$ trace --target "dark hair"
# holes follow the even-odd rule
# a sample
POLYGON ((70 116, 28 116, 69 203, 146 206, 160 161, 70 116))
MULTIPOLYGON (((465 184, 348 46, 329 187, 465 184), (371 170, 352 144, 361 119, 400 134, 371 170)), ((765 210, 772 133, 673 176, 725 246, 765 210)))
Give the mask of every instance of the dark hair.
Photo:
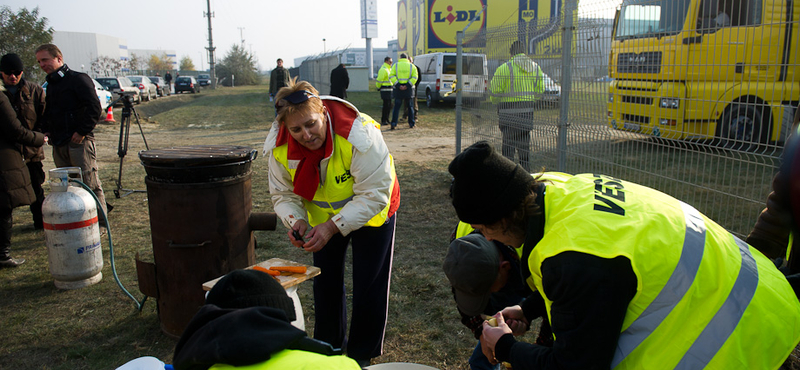
POLYGON ((525 47, 522 41, 518 40, 512 43, 510 49, 510 53, 512 56, 515 55, 526 52, 525 51, 525 47))
POLYGON ((408 55, 405 53, 401 53, 400 56, 400 58, 408 58, 408 55))
POLYGON ((279 58, 275 61, 278 62, 283 62, 282 58, 279 58))
MULTIPOLYGON (((506 233, 525 234, 529 218, 541 215, 541 210, 536 201, 538 195, 535 190, 541 184, 540 180, 541 174, 534 178, 534 182, 531 184, 530 193, 508 214, 493 225, 487 225, 488 227, 499 230, 502 230, 506 233)), ((540 172, 543 173, 544 169, 540 172)))
POLYGON ((391 60, 393 59, 389 56, 387 56, 384 58, 384 62, 386 62, 391 60))

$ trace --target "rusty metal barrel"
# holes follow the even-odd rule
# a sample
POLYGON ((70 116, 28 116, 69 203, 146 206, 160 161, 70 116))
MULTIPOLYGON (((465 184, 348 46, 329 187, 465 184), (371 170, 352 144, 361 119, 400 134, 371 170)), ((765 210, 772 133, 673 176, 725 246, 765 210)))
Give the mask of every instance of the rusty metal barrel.
POLYGON ((140 151, 139 156, 146 172, 146 182, 153 250, 153 262, 143 261, 138 254, 136 259, 140 290, 146 295, 157 299, 158 313, 162 331, 173 337, 179 337, 190 320, 204 303, 203 283, 237 269, 255 265, 255 238, 253 230, 274 230, 277 220, 274 213, 252 213, 251 180, 251 164, 258 152, 250 147, 232 146, 202 145, 140 151))

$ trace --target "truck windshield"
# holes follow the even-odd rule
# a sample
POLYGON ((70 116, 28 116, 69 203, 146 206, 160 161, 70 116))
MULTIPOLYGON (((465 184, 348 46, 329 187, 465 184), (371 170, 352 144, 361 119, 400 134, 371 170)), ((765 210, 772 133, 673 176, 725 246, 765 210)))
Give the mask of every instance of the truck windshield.
POLYGON ((683 27, 690 4, 690 0, 624 0, 621 6, 619 19, 617 24, 615 40, 621 40, 637 38, 660 37, 679 33, 683 27))

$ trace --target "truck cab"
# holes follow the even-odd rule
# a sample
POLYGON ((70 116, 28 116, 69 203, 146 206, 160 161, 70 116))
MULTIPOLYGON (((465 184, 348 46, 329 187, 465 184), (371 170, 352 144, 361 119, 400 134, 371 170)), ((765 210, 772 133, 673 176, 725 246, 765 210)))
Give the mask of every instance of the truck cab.
POLYGON ((615 129, 631 131, 664 138, 685 140, 715 139, 725 147, 742 149, 761 144, 782 142, 788 134, 794 112, 800 100, 800 67, 798 23, 800 19, 800 8, 791 0, 624 0, 615 19, 609 65, 609 76, 614 79, 609 86, 608 109, 608 124, 615 129))

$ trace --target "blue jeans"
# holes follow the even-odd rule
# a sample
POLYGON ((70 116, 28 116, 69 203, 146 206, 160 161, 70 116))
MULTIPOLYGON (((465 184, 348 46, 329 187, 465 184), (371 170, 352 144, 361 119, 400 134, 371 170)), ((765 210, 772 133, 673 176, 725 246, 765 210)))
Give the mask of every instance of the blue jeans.
POLYGON ((395 102, 392 117, 391 126, 392 128, 396 127, 398 119, 399 112, 403 105, 403 101, 408 101, 408 105, 409 109, 408 119, 409 127, 415 127, 415 112, 412 104, 409 99, 399 98, 395 98, 395 102))
POLYGON ((468 361, 470 366, 470 370, 503 370, 505 369, 502 364, 492 365, 482 352, 481 345, 480 341, 479 341, 468 361))

